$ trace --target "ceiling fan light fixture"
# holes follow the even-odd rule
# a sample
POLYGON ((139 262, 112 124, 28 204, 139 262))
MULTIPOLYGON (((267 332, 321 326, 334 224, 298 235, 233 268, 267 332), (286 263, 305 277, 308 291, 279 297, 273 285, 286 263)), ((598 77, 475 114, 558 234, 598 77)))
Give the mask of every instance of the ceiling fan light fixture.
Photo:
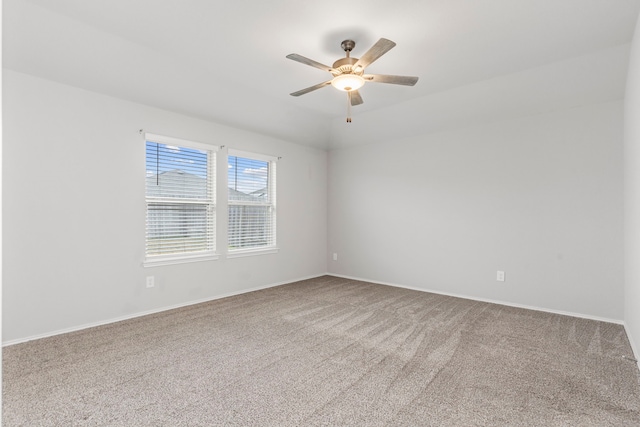
POLYGON ((339 90, 347 92, 357 90, 363 86, 365 82, 364 78, 358 75, 354 74, 342 74, 333 78, 331 82, 332 86, 339 90))

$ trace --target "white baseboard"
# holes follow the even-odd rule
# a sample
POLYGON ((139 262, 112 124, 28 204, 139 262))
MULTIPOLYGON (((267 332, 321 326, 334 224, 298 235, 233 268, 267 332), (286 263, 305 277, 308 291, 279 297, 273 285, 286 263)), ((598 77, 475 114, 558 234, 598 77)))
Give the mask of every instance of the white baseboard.
POLYGON ((637 360, 640 360, 640 353, 636 344, 633 339, 633 336, 628 329, 626 322, 624 324, 625 331, 630 345, 633 353, 633 357, 637 360))
POLYGON ((515 303, 470 296, 460 294, 450 293, 434 290, 401 285, 393 283, 384 282, 370 279, 343 275, 332 273, 327 273, 327 275, 353 280, 368 282, 378 284, 400 288, 413 290, 460 298, 476 301, 489 303, 512 307, 544 312, 574 317, 587 319, 617 324, 624 325, 624 321, 622 320, 606 318, 578 313, 564 311, 515 303))
POLYGON ((1 347, 4 347, 38 339, 54 336, 127 320, 161 312, 220 299, 300 281, 320 277, 325 275, 395 287, 430 293, 507 306, 563 315, 594 320, 623 325, 636 359, 640 354, 635 345, 624 321, 582 314, 526 305, 464 295, 402 285, 365 278, 343 275, 328 272, 326 273, 269 284, 240 291, 227 293, 206 298, 177 304, 118 317, 49 332, 3 342, 1 347))
POLYGON ((202 299, 190 301, 173 305, 145 311, 133 313, 127 315, 72 327, 53 331, 45 333, 7 341, 2 343, 2 347, 5 347, 38 339, 45 338, 95 327, 118 322, 148 315, 179 308, 202 303, 224 298, 274 287, 294 282, 316 278, 326 275, 326 273, 274 283, 262 286, 255 287, 235 292, 231 292, 202 299))

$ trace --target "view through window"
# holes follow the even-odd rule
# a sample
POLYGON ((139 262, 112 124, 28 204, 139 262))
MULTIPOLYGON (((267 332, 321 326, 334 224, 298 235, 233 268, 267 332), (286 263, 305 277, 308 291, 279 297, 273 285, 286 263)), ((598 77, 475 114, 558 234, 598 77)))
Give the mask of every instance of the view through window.
POLYGON ((146 134, 146 261, 209 256, 215 253, 215 147, 183 140, 146 134))
POLYGON ((229 252, 256 249, 263 249, 275 247, 276 241, 275 226, 276 222, 275 199, 276 162, 250 153, 241 153, 230 149, 228 159, 228 242, 229 252))

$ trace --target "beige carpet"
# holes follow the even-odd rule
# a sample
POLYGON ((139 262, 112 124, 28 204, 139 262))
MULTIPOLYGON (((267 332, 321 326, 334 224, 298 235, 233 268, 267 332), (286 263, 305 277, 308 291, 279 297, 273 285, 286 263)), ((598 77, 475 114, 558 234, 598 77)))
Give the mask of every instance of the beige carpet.
POLYGON ((3 427, 16 426, 430 426, 640 426, 640 376, 637 365, 621 356, 632 354, 622 326, 617 325, 466 300, 326 276, 96 328, 4 348, 3 399, 3 427))

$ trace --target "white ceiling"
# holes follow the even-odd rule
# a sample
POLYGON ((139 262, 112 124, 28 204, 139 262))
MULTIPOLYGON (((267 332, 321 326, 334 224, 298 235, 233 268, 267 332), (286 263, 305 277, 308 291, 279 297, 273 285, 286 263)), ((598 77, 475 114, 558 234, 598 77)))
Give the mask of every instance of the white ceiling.
POLYGON ((248 0, 224 1, 201 0, 3 0, 3 64, 7 68, 102 93, 321 148, 330 148, 381 141, 460 126, 623 98, 630 42, 640 7, 640 0, 438 0, 352 1, 248 0), (365 103, 353 109, 353 124, 345 123, 346 95, 329 87, 298 97, 290 97, 289 93, 329 79, 328 73, 284 58, 294 52, 328 65, 344 55, 339 43, 348 38, 357 41, 352 56, 358 57, 382 36, 397 42, 397 46, 369 67, 366 72, 420 76, 416 87, 368 83, 360 90, 365 103))

